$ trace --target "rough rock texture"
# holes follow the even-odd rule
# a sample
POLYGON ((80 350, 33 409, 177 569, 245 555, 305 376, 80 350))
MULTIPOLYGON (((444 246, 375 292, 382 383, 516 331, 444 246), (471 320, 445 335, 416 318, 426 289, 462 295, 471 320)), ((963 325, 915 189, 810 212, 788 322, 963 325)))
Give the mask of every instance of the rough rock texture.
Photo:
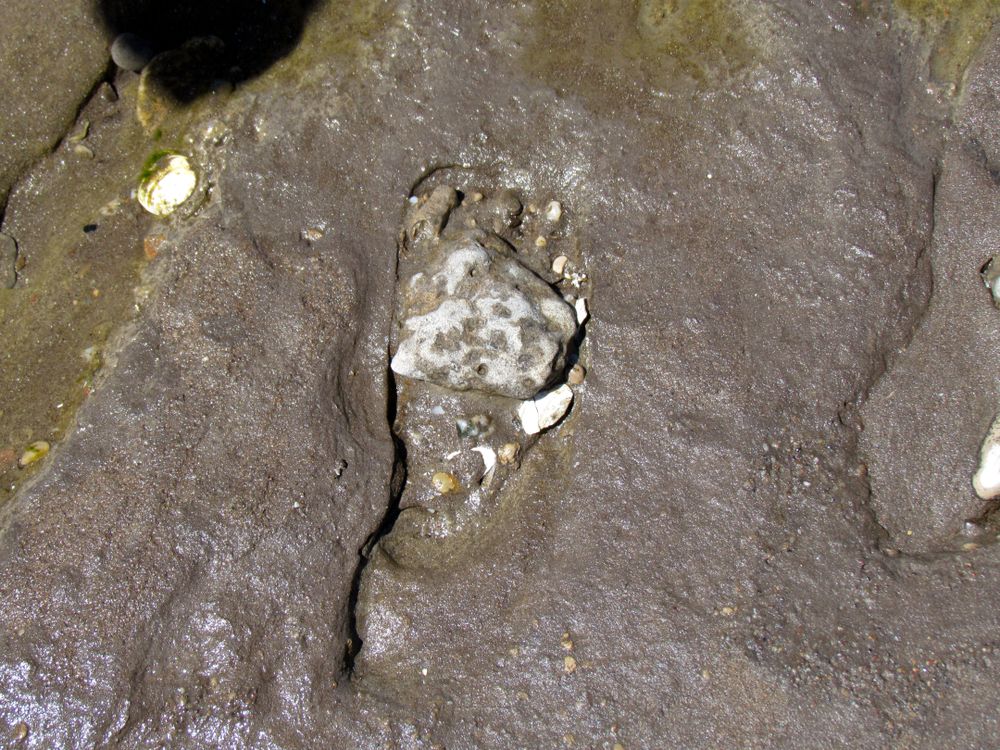
POLYGON ((982 442, 1000 408, 1000 373, 988 364, 1000 360, 1000 315, 978 271, 1000 248, 1000 131, 996 85, 1000 77, 1000 42, 995 32, 976 66, 969 72, 952 133, 942 156, 936 185, 931 263, 934 270, 934 297, 908 348, 900 353, 864 408, 864 448, 870 467, 874 509, 896 546, 915 551, 955 547, 975 540, 984 530, 965 522, 978 521, 991 506, 974 495, 972 484, 982 442))
POLYGON ((0 187, 0 207, 5 203, 11 185, 31 163, 53 147, 75 121, 80 102, 106 72, 109 55, 104 30, 99 22, 95 3, 79 0, 6 0, 1 12, 5 31, 0 37, 0 70, 5 71, 0 81, 0 187))
POLYGON ((473 233, 464 233, 440 243, 440 263, 412 276, 404 293, 408 301, 399 344, 390 366, 397 374, 460 390, 474 389, 518 399, 530 399, 564 370, 566 352, 577 327, 573 309, 545 282, 515 258, 484 246, 473 233))
POLYGON ((922 76, 922 55, 879 9, 849 2, 642 3, 642 21, 669 25, 674 6, 699 30, 695 60, 667 27, 649 44, 629 3, 472 1, 329 3, 313 17, 298 52, 211 114, 229 129, 209 205, 190 221, 171 224, 150 273, 154 292, 67 440, 53 449, 44 472, 0 511, 0 743, 29 748, 740 747, 994 747, 1000 676, 1000 546, 936 547, 928 541, 964 514, 976 452, 995 409, 993 359, 972 363, 973 329, 998 315, 976 274, 995 246, 958 258, 960 246, 993 242, 999 40, 993 35, 970 72, 943 160, 936 151, 951 101, 922 76), (593 283, 585 347, 587 374, 567 421, 540 437, 474 522, 418 534, 395 505, 412 460, 392 432, 405 409, 411 420, 459 403, 448 395, 395 398, 388 358, 401 257, 396 243, 402 205, 427 176, 451 168, 486 186, 561 201, 577 227, 564 241, 593 283), (930 331, 936 306, 960 314, 932 353, 912 363, 905 354, 930 331), (921 454, 937 459, 941 474, 894 495, 921 454), (333 44, 349 12, 361 17, 358 45, 333 44), (975 409, 956 417, 937 377, 931 367, 975 409), (923 422, 893 396, 893 381, 922 409, 923 422), (932 508, 922 495, 944 485, 950 494, 932 508), (900 550, 894 535, 912 527, 914 546, 900 550))

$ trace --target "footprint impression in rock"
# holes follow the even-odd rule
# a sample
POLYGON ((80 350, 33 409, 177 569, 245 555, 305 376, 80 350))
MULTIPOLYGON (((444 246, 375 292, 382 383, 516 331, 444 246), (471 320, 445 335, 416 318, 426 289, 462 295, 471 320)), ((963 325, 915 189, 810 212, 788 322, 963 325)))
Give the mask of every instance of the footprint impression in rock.
POLYGON ((569 409, 574 394, 566 379, 581 385, 583 368, 577 363, 587 305, 582 296, 588 282, 560 204, 550 199, 541 209, 506 190, 490 195, 469 188, 461 192, 448 185, 438 185, 411 198, 400 237, 399 283, 391 366, 397 380, 397 411, 394 430, 406 448, 407 479, 399 504, 404 509, 393 535, 398 538, 410 523, 419 536, 448 536, 488 510, 506 476, 515 470, 535 439, 533 435, 557 423, 569 409))

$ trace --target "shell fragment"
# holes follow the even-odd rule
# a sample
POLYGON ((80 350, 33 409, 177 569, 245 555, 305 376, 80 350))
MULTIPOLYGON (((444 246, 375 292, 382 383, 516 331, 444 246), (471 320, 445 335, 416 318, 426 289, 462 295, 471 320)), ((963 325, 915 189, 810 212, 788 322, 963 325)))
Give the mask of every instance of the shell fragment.
POLYGON ((1000 496, 1000 415, 994 421, 982 444, 979 465, 971 483, 980 499, 989 500, 1000 496))
POLYGON ((494 476, 497 463, 497 454, 490 446, 479 446, 472 448, 472 451, 477 452, 481 455, 484 463, 484 473, 481 480, 481 484, 485 487, 489 487, 494 476))
POLYGON ((42 440, 31 443, 23 453, 17 462, 18 468, 22 469, 32 464, 46 456, 50 449, 50 444, 46 441, 42 440))
POLYGON ((164 217, 171 214, 191 197, 197 185, 198 178, 186 156, 168 152, 158 156, 143 174, 137 193, 138 202, 149 212, 157 216, 164 217))
POLYGON ((522 402, 517 413, 523 429, 529 435, 538 433, 556 424, 567 412, 573 402, 573 393, 569 386, 564 384, 554 389, 522 402))
POLYGON ((488 446, 478 446, 471 449, 472 451, 480 453, 484 463, 484 474, 490 472, 495 466, 497 462, 497 455, 495 451, 488 446))

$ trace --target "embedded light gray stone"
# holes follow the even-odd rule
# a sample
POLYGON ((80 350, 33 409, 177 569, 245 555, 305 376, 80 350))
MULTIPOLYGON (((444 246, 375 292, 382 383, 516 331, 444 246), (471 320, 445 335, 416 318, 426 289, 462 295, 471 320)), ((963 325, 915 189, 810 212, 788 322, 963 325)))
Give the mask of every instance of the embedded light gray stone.
POLYGON ((467 234, 443 244, 438 267, 413 275, 404 291, 406 299, 399 344, 391 365, 396 374, 459 390, 476 390, 519 399, 532 398, 564 370, 566 351, 577 329, 575 311, 547 283, 513 257, 481 244, 475 235, 467 234))

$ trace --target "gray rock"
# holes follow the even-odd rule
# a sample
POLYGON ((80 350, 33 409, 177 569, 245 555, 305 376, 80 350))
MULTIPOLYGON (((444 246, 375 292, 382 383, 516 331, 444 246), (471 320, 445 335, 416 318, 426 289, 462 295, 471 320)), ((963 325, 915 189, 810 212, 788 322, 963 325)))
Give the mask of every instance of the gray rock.
POLYGON ((9 289, 15 286, 17 279, 16 265, 17 255, 17 245, 14 239, 8 235, 0 232, 0 289, 9 289))
POLYGON ((110 52, 112 59, 117 66, 123 69, 139 73, 150 61, 154 55, 153 46, 145 39, 135 34, 126 32, 118 35, 111 45, 110 52))
POLYGON ((0 70, 4 71, 0 85, 0 198, 0 206, 6 200, 10 187, 31 164, 54 147, 66 134, 82 104, 103 76, 107 58, 107 48, 95 3, 88 0, 5 0, 0 6, 0 20, 5 31, 0 46, 0 70))
POLYGON ((408 284, 401 341, 391 363, 394 373, 458 390, 475 390, 522 399, 532 398, 564 368, 567 348, 577 328, 573 311, 546 282, 510 256, 483 245, 475 234, 464 234, 443 244, 440 264, 430 272, 413 274, 408 284))

